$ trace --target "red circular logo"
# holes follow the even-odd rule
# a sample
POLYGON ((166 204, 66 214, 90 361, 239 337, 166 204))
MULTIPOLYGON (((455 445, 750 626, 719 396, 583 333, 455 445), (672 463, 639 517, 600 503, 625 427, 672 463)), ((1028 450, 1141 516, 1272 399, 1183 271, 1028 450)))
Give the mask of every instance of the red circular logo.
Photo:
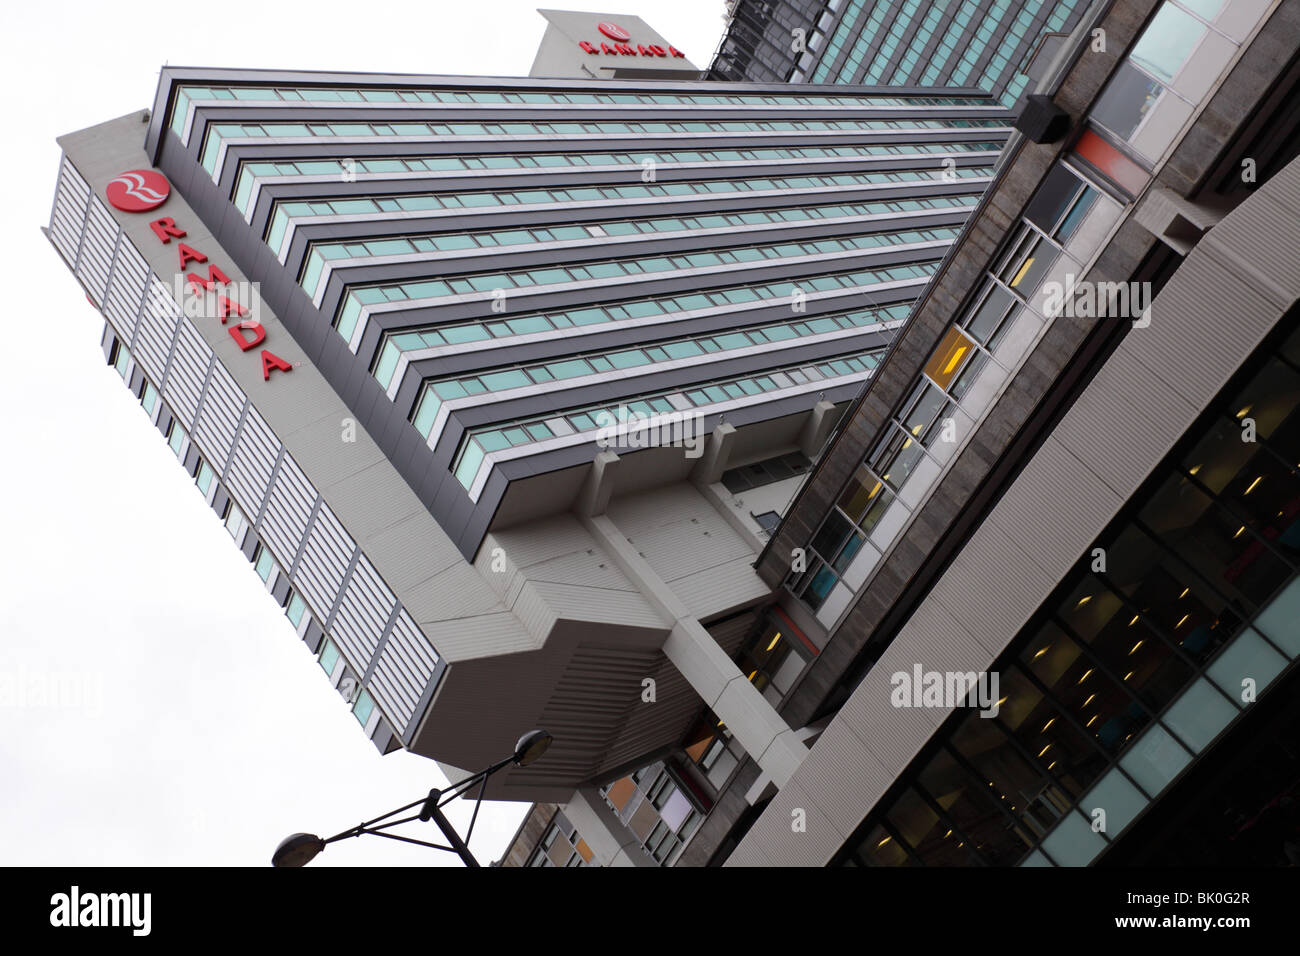
POLYGON ((150 169, 139 169, 122 173, 108 183, 105 190, 108 200, 115 208, 127 212, 144 212, 160 206, 168 197, 170 190, 170 184, 162 174, 150 169))
POLYGON ((609 38, 619 42, 625 42, 630 39, 630 34, 623 28, 611 22, 602 22, 597 25, 599 32, 609 38))

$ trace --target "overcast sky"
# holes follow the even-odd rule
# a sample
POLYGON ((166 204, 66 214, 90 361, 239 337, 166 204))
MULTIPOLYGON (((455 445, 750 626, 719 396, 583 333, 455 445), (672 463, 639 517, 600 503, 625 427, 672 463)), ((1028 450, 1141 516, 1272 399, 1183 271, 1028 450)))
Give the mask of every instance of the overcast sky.
MULTIPOLYGON (((209 5, 139 0, 83 2, 7 4, 4 85, 8 118, 0 162, 0 261, 5 329, 0 389, 5 417, 0 459, 0 865, 265 865, 280 838, 301 829, 328 835, 416 799, 443 780, 432 762, 401 751, 381 758, 135 400, 106 363, 98 345, 103 321, 39 230, 49 222, 59 156, 55 137, 152 105, 160 65, 496 75, 526 75, 545 27, 534 3, 515 0, 308 3, 229 0, 209 5)), ((707 65, 723 28, 721 0, 611 0, 610 4, 556 3, 554 8, 638 14, 699 66, 707 65)), ((364 837, 334 846, 312 865, 460 865, 451 855, 364 837)), ((519 803, 486 806, 471 846, 482 863, 499 857, 527 807, 519 803)), ((467 804, 452 819, 468 823, 467 804)))

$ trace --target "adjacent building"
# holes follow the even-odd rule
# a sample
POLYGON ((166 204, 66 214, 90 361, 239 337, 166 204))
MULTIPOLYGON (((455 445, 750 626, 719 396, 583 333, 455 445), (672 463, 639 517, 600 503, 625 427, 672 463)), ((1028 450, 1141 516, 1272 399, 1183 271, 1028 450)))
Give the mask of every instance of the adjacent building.
POLYGON ((991 92, 1003 105, 1013 109, 1031 80, 1026 68, 1046 36, 1069 34, 1087 6, 1085 0, 770 0, 730 0, 728 27, 707 74, 715 79, 824 84, 837 83, 870 85, 979 88, 991 92))

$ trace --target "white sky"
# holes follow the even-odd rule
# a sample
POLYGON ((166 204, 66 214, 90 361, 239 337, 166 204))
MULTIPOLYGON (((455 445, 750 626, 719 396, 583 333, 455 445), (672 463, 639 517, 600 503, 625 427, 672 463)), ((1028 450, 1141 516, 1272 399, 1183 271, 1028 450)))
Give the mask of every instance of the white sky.
MULTIPOLYGON (((407 803, 444 782, 433 763, 402 751, 381 758, 137 403, 105 362, 98 343, 103 321, 38 229, 49 221, 59 155, 54 137, 152 105, 160 65, 498 75, 526 75, 545 27, 533 1, 311 3, 236 0, 199 6, 147 0, 7 4, 3 87, 8 117, 0 165, 0 279, 6 320, 0 395, 6 413, 0 455, 0 865, 265 865, 281 838, 298 830, 328 835, 407 803)), ((589 4, 558 1, 550 8, 638 14, 700 67, 709 63, 723 26, 721 0, 626 0, 589 4)), ((367 837, 333 846, 312 865, 460 865, 452 855, 367 837)), ((500 856, 527 805, 486 805, 471 845, 482 864, 500 856)), ((451 814, 465 831, 469 806, 451 814)))

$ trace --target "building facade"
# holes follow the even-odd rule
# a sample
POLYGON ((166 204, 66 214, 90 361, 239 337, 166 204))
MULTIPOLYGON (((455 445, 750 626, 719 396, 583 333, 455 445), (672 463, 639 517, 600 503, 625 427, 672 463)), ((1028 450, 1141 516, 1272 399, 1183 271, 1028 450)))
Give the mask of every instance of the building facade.
POLYGON ((832 83, 897 86, 945 86, 987 89, 1006 107, 1013 108, 1031 80, 1024 69, 1045 35, 1071 32, 1088 4, 1083 0, 836 0, 732 0, 728 27, 708 73, 716 79, 823 84, 832 83))

